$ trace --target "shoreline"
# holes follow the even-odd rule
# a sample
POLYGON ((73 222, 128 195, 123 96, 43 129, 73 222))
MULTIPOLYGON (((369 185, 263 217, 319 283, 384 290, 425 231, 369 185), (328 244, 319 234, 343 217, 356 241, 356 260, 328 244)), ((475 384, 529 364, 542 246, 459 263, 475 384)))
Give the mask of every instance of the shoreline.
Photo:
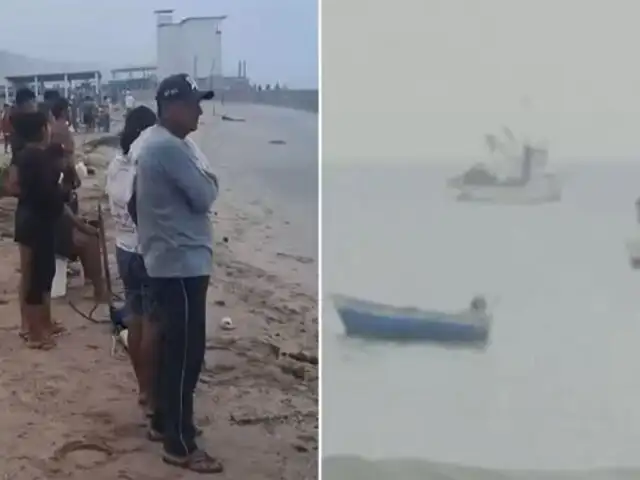
MULTIPOLYGON (((214 270, 208 296, 208 333, 206 361, 196 393, 196 418, 204 433, 201 445, 223 461, 226 471, 216 478, 273 479, 297 480, 317 478, 318 419, 317 314, 317 260, 291 253, 282 234, 296 219, 268 213, 278 207, 266 201, 256 204, 227 177, 221 183, 223 190, 215 205, 214 236, 214 270), (235 329, 228 332, 219 328, 221 318, 231 316, 235 329), (271 235, 271 244, 264 246, 265 235, 271 235)), ((136 402, 135 380, 127 357, 110 357, 110 332, 106 312, 100 309, 95 317, 105 324, 94 324, 74 313, 65 300, 53 300, 53 315, 70 330, 58 340, 58 348, 48 352, 26 350, 18 336, 19 314, 17 302, 18 254, 11 236, 14 198, 0 199, 0 309, 0 329, 6 332, 0 339, 0 408, 0 422, 15 435, 0 441, 0 448, 5 452, 0 471, 24 480, 67 478, 103 480, 138 478, 150 479, 201 478, 197 475, 162 464, 159 446, 145 439, 145 422, 136 402)), ((82 213, 94 214, 104 183, 104 168, 113 150, 101 146, 87 156, 85 163, 96 169, 96 175, 85 179, 79 193, 82 213)), ((90 287, 76 284, 72 278, 67 296, 83 313, 91 310, 90 287)), ((105 217, 112 278, 118 286, 108 212, 105 217)), ((204 136, 203 152, 211 149, 204 136)), ((218 162, 213 161, 214 170, 223 169, 218 162)))
POLYGON ((525 469, 519 470, 478 467, 411 458, 401 459, 385 459, 375 460, 355 455, 333 455, 322 458, 323 480, 340 480, 347 479, 351 480, 384 479, 398 478, 404 480, 424 480, 432 478, 445 478, 449 480, 485 480, 497 478, 507 480, 612 480, 619 478, 636 478, 640 469, 628 466, 622 467, 600 467, 589 469, 544 470, 525 469))

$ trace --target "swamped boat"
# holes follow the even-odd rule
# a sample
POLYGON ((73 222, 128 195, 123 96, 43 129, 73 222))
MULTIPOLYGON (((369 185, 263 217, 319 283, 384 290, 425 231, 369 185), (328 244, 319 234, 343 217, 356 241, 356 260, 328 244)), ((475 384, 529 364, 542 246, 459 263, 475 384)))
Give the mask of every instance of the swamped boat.
POLYGON ((406 341, 430 341, 451 344, 487 344, 489 337, 492 317, 488 310, 487 301, 482 297, 474 297, 468 308, 458 312, 450 312, 431 310, 423 310, 411 307, 397 307, 341 295, 334 295, 333 301, 348 336, 368 339, 406 341))
POLYGON ((510 131, 506 129, 509 141, 506 145, 493 135, 487 135, 486 142, 491 153, 499 153, 505 158, 510 168, 517 167, 519 171, 514 175, 501 176, 493 170, 482 164, 475 165, 465 172, 449 180, 448 185, 456 194, 456 199, 460 201, 511 204, 536 204, 560 201, 562 193, 562 184, 557 175, 544 171, 548 158, 548 151, 545 147, 539 146, 526 142, 521 145, 516 143, 514 138, 510 131))

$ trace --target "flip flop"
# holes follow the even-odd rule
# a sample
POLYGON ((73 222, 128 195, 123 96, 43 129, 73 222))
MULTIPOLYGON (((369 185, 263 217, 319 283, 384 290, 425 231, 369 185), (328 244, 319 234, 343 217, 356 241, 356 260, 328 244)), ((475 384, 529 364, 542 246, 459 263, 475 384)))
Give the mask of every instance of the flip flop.
POLYGON ((197 450, 187 456, 183 457, 178 457, 164 453, 162 458, 164 462, 170 465, 198 473, 222 473, 224 470, 223 464, 217 459, 211 456, 203 450, 197 450))

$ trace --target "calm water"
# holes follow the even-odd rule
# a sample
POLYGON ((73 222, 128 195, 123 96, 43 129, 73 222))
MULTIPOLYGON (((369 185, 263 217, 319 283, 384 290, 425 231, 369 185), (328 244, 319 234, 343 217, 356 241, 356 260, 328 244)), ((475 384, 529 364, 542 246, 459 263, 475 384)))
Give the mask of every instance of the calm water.
POLYGON ((640 193, 640 166, 618 162, 573 166, 562 203, 519 207, 455 203, 447 197, 443 183, 456 169, 441 167, 326 167, 323 173, 323 286, 325 294, 337 292, 398 304, 408 304, 429 308, 462 308, 476 292, 498 299, 491 346, 483 353, 426 346, 372 345, 343 338, 339 321, 329 301, 325 305, 323 321, 323 455, 350 453, 376 457, 418 457, 439 461, 505 468, 562 468, 640 464, 640 273, 629 269, 624 242, 637 231, 633 203, 640 193))

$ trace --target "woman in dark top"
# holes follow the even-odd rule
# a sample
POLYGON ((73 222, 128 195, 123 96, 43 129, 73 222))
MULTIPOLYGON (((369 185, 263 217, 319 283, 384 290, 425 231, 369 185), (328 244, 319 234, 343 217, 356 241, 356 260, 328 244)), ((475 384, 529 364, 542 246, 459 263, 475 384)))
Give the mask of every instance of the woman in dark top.
POLYGON ((29 348, 46 349, 52 348, 55 344, 52 338, 55 329, 51 319, 50 300, 50 293, 55 271, 55 225, 63 215, 68 216, 77 228, 90 235, 97 235, 97 231, 74 215, 65 204, 61 183, 64 151, 61 145, 49 144, 49 125, 47 115, 42 112, 26 112, 15 115, 13 125, 16 132, 24 142, 24 147, 15 157, 18 185, 18 205, 16 210, 14 239, 20 246, 21 278, 20 290, 24 303, 23 312, 29 348))

